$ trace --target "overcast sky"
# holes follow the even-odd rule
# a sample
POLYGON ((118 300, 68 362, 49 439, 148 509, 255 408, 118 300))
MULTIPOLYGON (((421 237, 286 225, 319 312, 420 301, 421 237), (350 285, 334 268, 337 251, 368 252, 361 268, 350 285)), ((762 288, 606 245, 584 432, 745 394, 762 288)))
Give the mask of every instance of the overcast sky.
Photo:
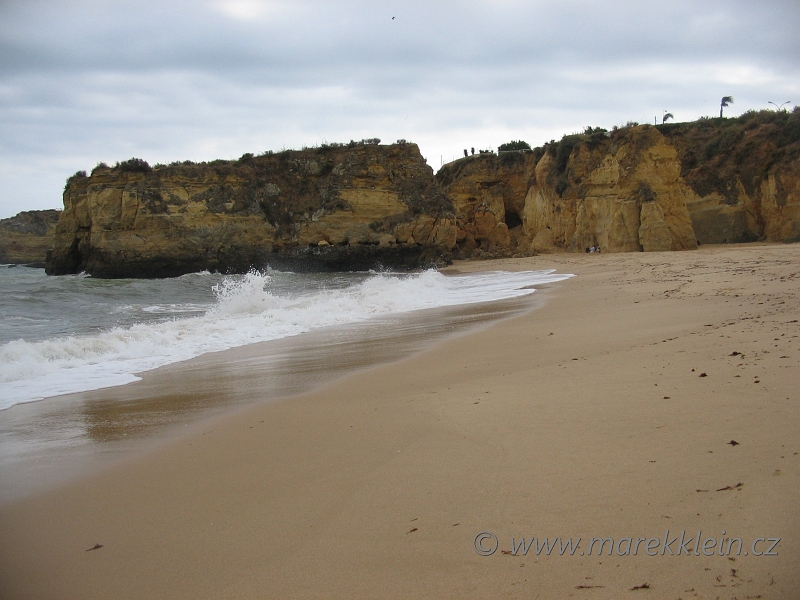
POLYGON ((718 114, 721 96, 734 96, 728 115, 769 107, 768 102, 800 101, 800 1, 575 1, 461 0, 455 1, 263 0, 0 0, 0 219, 24 210, 60 207, 64 182, 73 172, 137 156, 153 164, 189 159, 198 161, 375 136, 387 144, 401 138, 416 142, 434 170, 471 147, 492 149, 509 140, 522 139, 534 146, 591 125, 609 128, 629 121, 652 122, 669 110, 679 122, 718 114))

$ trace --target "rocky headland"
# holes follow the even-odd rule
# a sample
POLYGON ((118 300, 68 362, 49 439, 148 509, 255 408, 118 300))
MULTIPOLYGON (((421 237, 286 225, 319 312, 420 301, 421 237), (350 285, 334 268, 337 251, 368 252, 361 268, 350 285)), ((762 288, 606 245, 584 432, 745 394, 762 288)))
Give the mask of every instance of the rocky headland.
POLYGON ((433 173, 414 144, 377 145, 375 139, 362 142, 255 156, 247 153, 238 160, 196 164, 184 163, 152 167, 136 158, 111 168, 101 165, 88 176, 79 172, 68 181, 64 194, 64 211, 56 229, 52 253, 48 255, 47 272, 53 274, 87 272, 100 277, 150 277, 171 276, 198 270, 240 272, 269 265, 297 270, 360 270, 383 266, 407 268, 447 263, 457 233, 451 204, 434 181, 433 173))
POLYGON ((44 267, 47 252, 52 246, 56 227, 61 211, 53 209, 47 210, 23 211, 13 217, 0 220, 0 264, 19 264, 34 267, 44 267))
POLYGON ((751 111, 739 117, 652 126, 632 123, 610 130, 590 128, 535 149, 480 153, 444 165, 435 176, 414 143, 379 144, 378 139, 257 155, 247 154, 236 160, 150 166, 139 158, 73 175, 64 190, 64 209, 54 228, 55 211, 34 211, 43 215, 32 228, 31 212, 0 222, 0 251, 5 262, 42 263, 46 247, 48 274, 87 272, 100 277, 162 277, 200 270, 239 272, 268 265, 299 270, 358 270, 378 267, 411 268, 445 264, 452 258, 493 258, 559 252, 583 252, 594 245, 604 252, 691 250, 700 245, 754 241, 791 242, 800 241, 800 110, 791 112, 751 111))

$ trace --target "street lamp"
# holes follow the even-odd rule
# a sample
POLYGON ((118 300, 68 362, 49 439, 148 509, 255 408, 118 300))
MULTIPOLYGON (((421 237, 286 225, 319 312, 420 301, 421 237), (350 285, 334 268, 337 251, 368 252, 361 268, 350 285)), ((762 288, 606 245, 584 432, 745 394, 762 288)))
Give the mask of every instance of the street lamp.
POLYGON ((776 111, 778 111, 783 110, 783 106, 787 105, 787 104, 791 103, 791 101, 787 101, 779 105, 774 102, 770 101, 767 102, 772 105, 776 106, 776 111))

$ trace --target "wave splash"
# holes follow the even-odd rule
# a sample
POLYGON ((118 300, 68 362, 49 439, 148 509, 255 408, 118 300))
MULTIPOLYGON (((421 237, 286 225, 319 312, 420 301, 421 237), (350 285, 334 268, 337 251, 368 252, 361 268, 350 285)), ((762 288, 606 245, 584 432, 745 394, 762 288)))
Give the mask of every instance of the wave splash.
POLYGON ((207 353, 300 334, 317 328, 361 322, 371 318, 425 309, 493 301, 523 296, 534 292, 531 286, 563 280, 571 276, 550 271, 490 272, 448 277, 432 270, 413 275, 375 274, 360 282, 341 289, 323 289, 276 293, 271 275, 258 272, 226 277, 212 288, 217 301, 204 314, 158 323, 142 323, 127 327, 116 327, 97 334, 65 337, 35 342, 19 340, 9 342, 0 347, 0 411, 15 404, 59 395, 127 384, 140 379, 136 374, 207 353))

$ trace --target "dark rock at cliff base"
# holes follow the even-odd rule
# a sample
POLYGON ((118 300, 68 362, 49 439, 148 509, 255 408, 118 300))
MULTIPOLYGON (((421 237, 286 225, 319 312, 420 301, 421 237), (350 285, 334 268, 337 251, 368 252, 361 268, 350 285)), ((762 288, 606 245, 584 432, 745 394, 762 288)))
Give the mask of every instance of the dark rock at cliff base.
POLYGON ((244 273, 251 269, 262 270, 269 268, 297 272, 332 272, 380 270, 408 270, 443 267, 451 262, 451 255, 438 248, 396 245, 382 248, 374 245, 366 246, 336 246, 295 248, 267 251, 261 248, 239 248, 220 252, 215 256, 199 257, 195 260, 175 260, 167 257, 127 261, 119 265, 103 259, 102 255, 93 255, 94 262, 83 264, 75 262, 71 272, 86 271, 99 278, 150 278, 173 277, 187 273, 207 270, 223 273, 244 273))
POLYGON ((284 268, 297 272, 348 271, 358 271, 392 269, 409 270, 420 268, 436 268, 443 267, 453 261, 449 252, 443 252, 441 248, 416 245, 411 246, 395 245, 381 248, 375 245, 366 245, 357 247, 345 246, 334 246, 311 248, 299 248, 284 252, 276 253, 266 259, 268 265, 274 268, 284 268))

